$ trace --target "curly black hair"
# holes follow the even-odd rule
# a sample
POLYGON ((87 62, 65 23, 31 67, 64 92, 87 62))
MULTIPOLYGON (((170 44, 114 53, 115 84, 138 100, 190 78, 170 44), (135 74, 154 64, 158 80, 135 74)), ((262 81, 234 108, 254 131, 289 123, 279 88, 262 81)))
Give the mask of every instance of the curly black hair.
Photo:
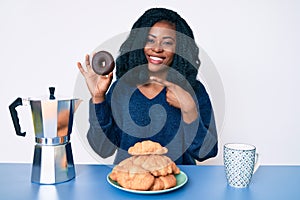
MULTIPOLYGON (((117 69, 116 70, 117 79, 121 77, 130 70, 138 66, 147 65, 147 60, 143 50, 150 29, 156 22, 163 21, 167 21, 175 25, 176 29, 176 49, 173 61, 170 67, 174 69, 179 73, 181 77, 171 76, 167 80, 177 83, 179 80, 186 79, 193 88, 196 86, 196 78, 200 62, 198 55, 199 53, 199 49, 195 42, 193 33, 190 27, 184 19, 180 15, 173 11, 165 8, 151 8, 144 13, 134 24, 128 37, 122 45, 121 44, 119 55, 116 60, 117 69)), ((143 79, 140 75, 134 78, 143 79)), ((143 71, 138 73, 147 73, 143 71)), ((144 82, 141 79, 139 83, 144 82)), ((145 75, 141 75, 144 79, 145 75)))

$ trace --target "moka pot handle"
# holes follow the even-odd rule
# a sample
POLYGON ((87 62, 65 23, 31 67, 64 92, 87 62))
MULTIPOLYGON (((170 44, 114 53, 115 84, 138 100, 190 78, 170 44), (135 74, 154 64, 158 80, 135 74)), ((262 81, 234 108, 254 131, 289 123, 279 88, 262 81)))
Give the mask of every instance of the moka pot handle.
POLYGON ((23 105, 22 101, 22 97, 21 99, 20 97, 16 99, 9 107, 10 112, 14 126, 16 133, 19 136, 23 136, 23 138, 26 134, 26 132, 21 132, 21 128, 20 126, 18 114, 16 110, 16 107, 21 106, 23 105))

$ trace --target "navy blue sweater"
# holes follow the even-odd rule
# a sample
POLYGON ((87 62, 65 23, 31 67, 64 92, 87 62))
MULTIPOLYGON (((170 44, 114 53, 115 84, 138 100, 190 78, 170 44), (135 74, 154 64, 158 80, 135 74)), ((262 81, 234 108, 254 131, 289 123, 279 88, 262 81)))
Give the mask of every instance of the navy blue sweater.
POLYGON ((195 160, 202 161, 212 157, 216 156, 218 150, 217 139, 217 134, 212 106, 208 95, 203 85, 199 82, 195 90, 195 98, 198 104, 198 109, 199 117, 193 122, 188 124, 183 121, 180 109, 170 106, 166 101, 166 89, 163 89, 157 96, 152 99, 148 99, 135 87, 123 83, 119 85, 117 80, 111 87, 106 96, 106 100, 99 104, 90 104, 89 118, 90 126, 87 136, 89 142, 94 151, 104 158, 111 156, 117 151, 116 157, 114 163, 117 164, 130 156, 127 152, 128 148, 137 142, 145 140, 151 140, 159 143, 163 146, 166 146, 169 150, 167 154, 177 164, 195 164, 195 160))

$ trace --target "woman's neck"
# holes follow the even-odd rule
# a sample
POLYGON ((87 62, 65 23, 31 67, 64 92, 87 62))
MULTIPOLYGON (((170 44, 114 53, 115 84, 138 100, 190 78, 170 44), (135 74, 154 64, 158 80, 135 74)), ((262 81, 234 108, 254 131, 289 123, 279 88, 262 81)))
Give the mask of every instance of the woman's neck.
POLYGON ((168 70, 164 70, 166 71, 153 72, 149 72, 149 77, 153 76, 161 79, 166 80, 167 78, 168 70))
MULTIPOLYGON (((155 82, 147 82, 147 83, 139 85, 137 85, 137 87, 143 95, 149 99, 152 99, 156 97, 164 88, 164 86, 155 82)), ((167 78, 168 70, 163 70, 165 71, 153 72, 149 71, 149 77, 153 76, 161 79, 166 80, 167 78)))
POLYGON ((138 88, 139 90, 146 98, 151 99, 155 98, 164 88, 164 86, 156 83, 145 83, 147 84, 139 85, 138 88))

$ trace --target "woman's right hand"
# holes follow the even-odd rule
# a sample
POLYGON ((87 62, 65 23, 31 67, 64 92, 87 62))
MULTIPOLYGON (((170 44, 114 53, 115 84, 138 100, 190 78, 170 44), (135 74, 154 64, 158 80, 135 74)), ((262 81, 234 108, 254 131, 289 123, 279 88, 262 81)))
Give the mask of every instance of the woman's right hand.
POLYGON ((88 53, 85 58, 86 70, 85 70, 80 62, 77 63, 78 68, 83 76, 84 76, 86 83, 91 94, 93 103, 100 103, 104 101, 105 99, 105 95, 112 81, 113 77, 113 72, 111 72, 107 75, 99 75, 94 72, 90 64, 90 59, 88 53))

